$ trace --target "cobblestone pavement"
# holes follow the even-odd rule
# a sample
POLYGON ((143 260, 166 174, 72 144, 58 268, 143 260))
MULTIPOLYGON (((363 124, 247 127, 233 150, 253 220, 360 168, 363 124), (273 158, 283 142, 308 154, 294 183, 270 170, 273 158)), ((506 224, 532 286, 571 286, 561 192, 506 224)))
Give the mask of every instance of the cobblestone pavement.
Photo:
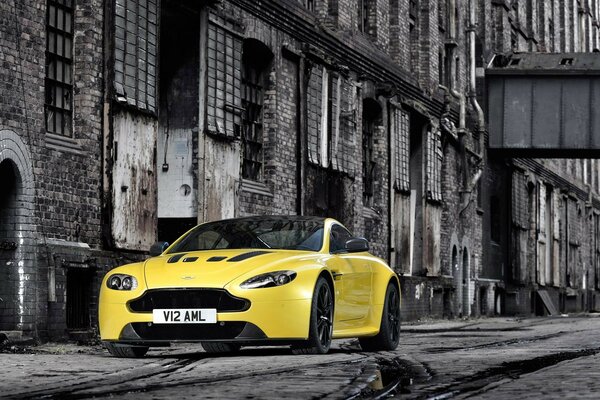
POLYGON ((169 348, 153 349, 144 359, 119 359, 111 357, 99 346, 78 346, 74 344, 48 344, 32 347, 7 347, 0 356, 0 399, 41 398, 70 399, 105 397, 161 399, 186 398, 276 399, 285 398, 323 398, 332 399, 390 397, 411 399, 430 398, 484 398, 495 399, 524 398, 598 398, 600 382, 596 377, 600 364, 600 342, 596 334, 600 329, 600 319, 588 315, 579 317, 514 319, 499 318, 461 321, 436 321, 407 325, 403 329, 401 345, 396 352, 362 353, 355 341, 338 341, 330 354, 323 356, 312 355, 294 356, 286 348, 250 348, 232 356, 209 356, 195 344, 179 344, 169 348))

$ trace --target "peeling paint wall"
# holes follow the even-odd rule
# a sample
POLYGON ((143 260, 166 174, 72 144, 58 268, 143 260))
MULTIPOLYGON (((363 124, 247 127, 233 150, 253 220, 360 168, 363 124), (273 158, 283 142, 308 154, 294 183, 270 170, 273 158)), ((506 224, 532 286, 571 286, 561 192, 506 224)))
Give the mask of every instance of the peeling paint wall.
POLYGON ((137 115, 127 112, 118 112, 113 117, 113 133, 114 137, 112 183, 113 190, 112 195, 113 206, 112 223, 112 233, 115 246, 122 249, 147 251, 156 240, 157 232, 157 199, 155 151, 158 122, 151 116, 137 115))
POLYGON ((168 135, 165 134, 165 128, 159 130, 157 146, 158 194, 158 218, 176 218, 197 217, 197 189, 194 189, 196 173, 194 169, 195 165, 193 158, 193 136, 197 133, 189 129, 170 129, 168 135))
POLYGON ((202 221, 210 221, 235 217, 237 208, 237 195, 240 177, 239 175, 240 167, 240 153, 239 142, 228 142, 205 135, 203 139, 205 151, 204 160, 205 180, 201 183, 200 194, 202 198, 204 206, 203 210, 199 210, 202 214, 202 221))

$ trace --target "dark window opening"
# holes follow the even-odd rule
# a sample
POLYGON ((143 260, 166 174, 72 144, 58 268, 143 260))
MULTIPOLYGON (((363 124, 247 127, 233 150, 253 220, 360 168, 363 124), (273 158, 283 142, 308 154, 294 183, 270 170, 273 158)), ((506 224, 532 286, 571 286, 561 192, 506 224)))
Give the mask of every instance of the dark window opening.
POLYGON ((310 11, 314 11, 315 9, 315 1, 313 0, 304 0, 304 6, 310 11))
POLYGON ((381 108, 375 100, 368 99, 363 102, 363 123, 362 148, 363 196, 363 204, 366 206, 373 206, 373 201, 375 176, 376 166, 374 150, 374 138, 377 128, 381 122, 381 108))
POLYGON ((45 91, 45 119, 47 132, 68 137, 72 136, 73 51, 73 0, 49 0, 47 14, 46 72, 45 91))
POLYGON ((66 305, 67 311, 66 316, 67 328, 74 330, 88 329, 91 325, 90 316, 90 304, 92 292, 93 272, 87 268, 68 268, 67 273, 67 296, 66 305))
POLYGON ((367 34, 373 37, 377 36, 377 2, 374 0, 358 0, 358 27, 359 31, 367 34))
POLYGON ((572 65, 573 63, 573 58, 562 58, 560 62, 560 65, 572 65))
POLYGON ((242 178, 257 181, 261 180, 263 173, 263 138, 264 130, 263 119, 264 97, 266 82, 266 76, 272 57, 271 51, 262 43, 252 39, 247 39, 243 45, 242 68, 242 106, 244 110, 242 122, 242 149, 243 155, 242 178))

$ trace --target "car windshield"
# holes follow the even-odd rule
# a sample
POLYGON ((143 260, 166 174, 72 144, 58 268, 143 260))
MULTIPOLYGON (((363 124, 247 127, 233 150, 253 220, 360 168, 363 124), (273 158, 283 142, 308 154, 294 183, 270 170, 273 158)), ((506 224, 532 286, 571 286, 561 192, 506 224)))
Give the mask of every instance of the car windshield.
POLYGON ((200 225, 185 235, 169 252, 170 253, 205 250, 222 249, 280 249, 318 251, 322 248, 324 224, 322 219, 305 219, 258 217, 245 219, 236 219, 213 222, 200 225))

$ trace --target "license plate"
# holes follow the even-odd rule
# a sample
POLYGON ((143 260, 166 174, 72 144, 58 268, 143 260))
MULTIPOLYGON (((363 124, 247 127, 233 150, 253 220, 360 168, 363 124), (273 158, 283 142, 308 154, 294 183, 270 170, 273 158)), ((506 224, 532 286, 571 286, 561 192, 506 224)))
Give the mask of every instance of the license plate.
POLYGON ((153 309, 153 323, 160 324, 178 324, 201 323, 211 324, 217 322, 216 309, 153 309))

